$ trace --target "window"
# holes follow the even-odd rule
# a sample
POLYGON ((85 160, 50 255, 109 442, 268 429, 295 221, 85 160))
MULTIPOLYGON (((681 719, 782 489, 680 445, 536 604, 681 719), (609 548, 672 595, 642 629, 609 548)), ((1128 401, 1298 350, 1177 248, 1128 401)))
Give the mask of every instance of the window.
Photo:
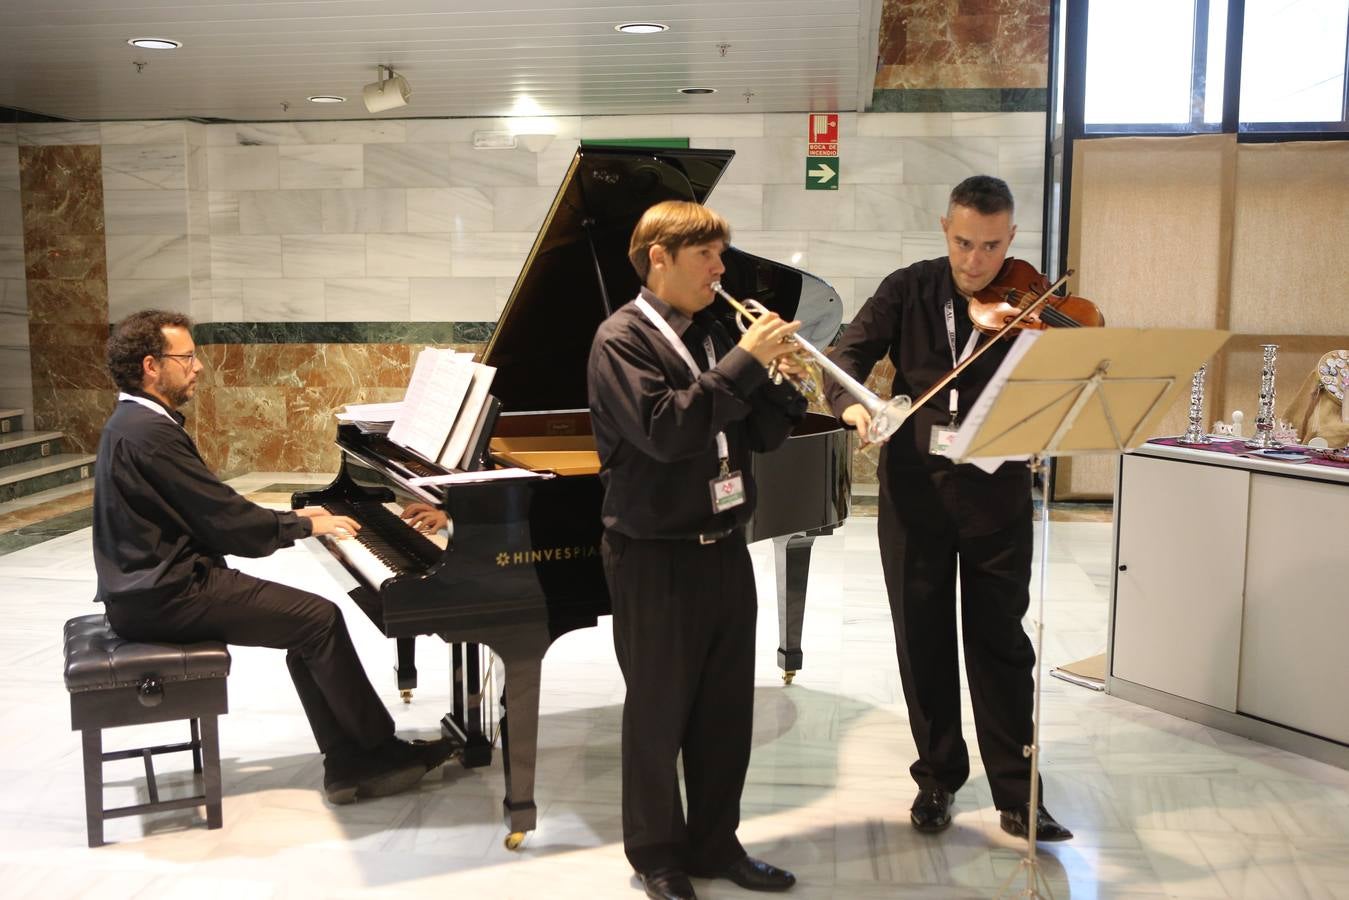
POLYGON ((1242 130, 1251 130, 1248 123, 1317 123, 1344 122, 1345 114, 1346 38, 1349 33, 1349 0, 1251 0, 1245 7, 1240 105, 1242 130))

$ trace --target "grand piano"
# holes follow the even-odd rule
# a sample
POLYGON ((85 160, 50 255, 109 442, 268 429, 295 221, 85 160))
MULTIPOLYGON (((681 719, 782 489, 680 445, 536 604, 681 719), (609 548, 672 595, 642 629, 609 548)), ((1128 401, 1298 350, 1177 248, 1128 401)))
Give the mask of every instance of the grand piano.
MULTIPOLYGON (((734 154, 730 150, 693 149, 658 150, 586 146, 578 149, 481 360, 498 369, 492 387, 494 417, 470 468, 520 466, 553 472, 555 477, 460 484, 449 487, 413 486, 410 479, 449 471, 386 439, 343 423, 338 429, 341 467, 329 487, 293 494, 294 508, 319 505, 362 521, 359 539, 323 542, 358 582, 350 596, 378 627, 398 643, 398 686, 407 694, 415 684, 414 637, 435 634, 451 645, 452 706, 441 725, 460 742, 465 766, 490 763, 495 723, 502 739, 507 847, 515 849, 537 821, 534 793, 541 663, 553 640, 612 612, 600 560, 602 490, 586 402, 585 366, 593 335, 602 320, 634 296, 640 284, 626 257, 628 240, 642 211, 666 198, 705 202, 734 154), (448 516, 448 539, 437 542, 407 526, 397 513, 409 503, 431 504, 448 516), (500 723, 489 721, 490 673, 479 658, 482 645, 494 652, 505 674, 500 723)), ((774 541, 780 630, 779 662, 787 682, 803 662, 800 645, 811 542, 839 525, 848 513, 847 437, 832 417, 811 412, 781 449, 754 459, 759 499, 746 539, 774 541)), ((809 274, 731 248, 725 252, 723 285, 735 296, 755 298, 786 318, 803 320, 802 335, 819 347, 831 342, 842 319, 841 302, 831 287, 809 274)), ((719 299, 717 309, 734 329, 732 311, 719 299)))

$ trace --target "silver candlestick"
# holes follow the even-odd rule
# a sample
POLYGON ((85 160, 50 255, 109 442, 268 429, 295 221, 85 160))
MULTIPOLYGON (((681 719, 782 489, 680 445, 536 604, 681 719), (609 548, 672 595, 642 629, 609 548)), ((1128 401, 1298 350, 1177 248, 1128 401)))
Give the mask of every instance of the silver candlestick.
POLYGON ((1200 367, 1193 375, 1189 406, 1189 414, 1187 431, 1179 438, 1179 443, 1190 444, 1206 444, 1211 442, 1203 427, 1203 411, 1206 364, 1200 367))
POLYGON ((1275 412, 1275 369, 1277 345, 1273 344, 1262 345, 1264 352, 1259 397, 1259 405, 1253 438, 1245 443, 1247 447, 1253 449, 1274 449, 1283 445, 1274 438, 1275 412))

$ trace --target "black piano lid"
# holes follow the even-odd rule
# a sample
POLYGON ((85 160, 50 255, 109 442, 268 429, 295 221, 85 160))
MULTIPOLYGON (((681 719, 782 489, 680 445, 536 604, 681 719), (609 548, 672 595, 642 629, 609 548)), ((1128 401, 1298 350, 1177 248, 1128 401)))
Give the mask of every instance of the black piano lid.
POLYGON ((703 203, 734 154, 733 150, 611 148, 584 146, 575 155, 485 352, 483 362, 497 368, 491 392, 503 402, 503 411, 582 409, 587 408, 585 369, 593 336, 603 318, 636 295, 640 283, 626 256, 630 236, 644 210, 669 198, 703 203))
MULTIPOLYGON (((584 146, 577 150, 484 354, 483 362, 498 368, 491 388, 506 412, 581 409, 588 407, 585 370, 593 335, 604 318, 635 296, 641 283, 626 256, 630 236, 644 210, 670 198, 705 203, 735 152, 721 149, 661 149, 584 146)), ((841 303, 832 288, 807 273, 731 248, 722 256, 727 269, 722 281, 734 296, 756 298, 788 319, 797 316, 799 306, 809 339, 822 346, 832 339, 842 318, 841 303)), ((730 311, 719 298, 714 309, 729 317, 730 311)))

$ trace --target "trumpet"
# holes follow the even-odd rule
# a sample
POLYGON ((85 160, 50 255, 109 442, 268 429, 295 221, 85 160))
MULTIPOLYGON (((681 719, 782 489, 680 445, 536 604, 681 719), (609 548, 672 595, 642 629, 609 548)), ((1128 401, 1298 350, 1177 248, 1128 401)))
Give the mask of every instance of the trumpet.
MULTIPOLYGON (((826 373, 838 383, 868 411, 871 423, 865 434, 867 443, 880 443, 889 438, 908 418, 912 403, 907 395, 898 395, 887 401, 883 400, 843 370, 822 352, 800 337, 793 335, 788 340, 800 348, 792 354, 792 360, 806 373, 792 382, 807 399, 822 400, 822 373, 826 373)), ((742 332, 769 310, 756 300, 739 301, 724 290, 720 282, 714 282, 711 286, 714 292, 723 298, 737 313, 737 324, 742 332)), ((776 372, 776 362, 770 366, 770 372, 777 384, 781 382, 782 373, 776 372)))

